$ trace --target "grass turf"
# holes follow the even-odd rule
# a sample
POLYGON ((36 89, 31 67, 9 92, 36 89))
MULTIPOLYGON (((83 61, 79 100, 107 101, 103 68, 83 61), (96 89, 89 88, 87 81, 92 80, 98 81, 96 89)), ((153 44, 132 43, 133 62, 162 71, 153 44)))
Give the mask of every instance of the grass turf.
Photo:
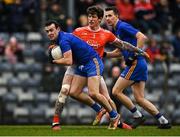
POLYGON ((97 127, 91 126, 86 126, 88 125, 80 126, 62 126, 62 129, 59 131, 52 131, 50 126, 41 126, 43 125, 37 126, 39 125, 33 126, 28 125, 14 126, 2 126, 1 124, 0 129, 0 136, 180 136, 180 126, 174 126, 170 129, 157 129, 157 127, 155 126, 142 126, 130 131, 128 130, 119 129, 113 130, 109 130, 108 131, 107 126, 95 126, 97 127))

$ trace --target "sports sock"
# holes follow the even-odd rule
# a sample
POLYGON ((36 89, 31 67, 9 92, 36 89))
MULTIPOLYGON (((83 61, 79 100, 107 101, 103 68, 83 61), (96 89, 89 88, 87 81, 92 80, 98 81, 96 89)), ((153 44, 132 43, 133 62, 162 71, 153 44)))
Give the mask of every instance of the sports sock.
POLYGON ((95 103, 90 107, 97 112, 99 112, 102 108, 99 104, 95 103))
POLYGON ((62 113, 64 105, 64 103, 59 102, 59 101, 57 98, 55 105, 55 113, 53 119, 53 123, 59 123, 60 121, 60 117, 62 113))
POLYGON ((116 111, 115 110, 111 110, 113 111, 109 112, 110 118, 116 118, 117 114, 118 115, 116 111))
POLYGON ((60 121, 60 120, 59 116, 55 114, 53 118, 53 123, 59 123, 60 121))
POLYGON ((155 115, 155 117, 159 122, 161 124, 167 124, 168 122, 168 121, 161 113, 157 113, 159 114, 155 115))
POLYGON ((134 108, 130 110, 133 114, 134 119, 135 118, 142 117, 142 115, 140 111, 135 107, 134 108))

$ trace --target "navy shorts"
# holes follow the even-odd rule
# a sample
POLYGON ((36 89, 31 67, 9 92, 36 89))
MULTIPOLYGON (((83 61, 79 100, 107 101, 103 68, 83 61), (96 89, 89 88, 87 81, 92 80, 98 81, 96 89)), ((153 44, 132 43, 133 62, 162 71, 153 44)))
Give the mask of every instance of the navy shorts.
POLYGON ((126 78, 124 79, 131 80, 136 82, 143 81, 147 81, 148 76, 148 72, 146 60, 143 58, 137 58, 137 59, 133 61, 133 63, 129 66, 127 66, 121 74, 121 77, 126 78))
POLYGON ((104 66, 102 61, 100 57, 96 57, 90 60, 85 64, 77 66, 76 66, 75 70, 75 74, 78 75, 85 77, 99 76, 103 76, 102 75, 104 68, 104 66))

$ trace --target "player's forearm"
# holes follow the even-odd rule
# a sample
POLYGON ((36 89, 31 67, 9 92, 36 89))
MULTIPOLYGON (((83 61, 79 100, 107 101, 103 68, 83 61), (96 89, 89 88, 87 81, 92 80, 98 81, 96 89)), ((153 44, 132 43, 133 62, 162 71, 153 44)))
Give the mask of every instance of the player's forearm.
POLYGON ((129 43, 125 41, 117 40, 114 44, 117 48, 121 49, 135 52, 141 54, 143 54, 143 52, 140 48, 136 47, 129 43))
POLYGON ((53 63, 64 65, 72 65, 73 63, 72 59, 66 58, 60 58, 62 59, 54 60, 53 59, 53 63))
POLYGON ((139 32, 136 34, 137 42, 137 47, 141 49, 142 49, 144 45, 148 38, 143 34, 144 33, 139 32))
POLYGON ((106 54, 106 56, 104 57, 110 58, 114 58, 121 57, 122 56, 120 50, 119 49, 115 49, 115 50, 109 52, 105 52, 106 54))
POLYGON ((127 42, 123 41, 124 49, 138 53, 141 53, 139 54, 143 53, 143 50, 139 49, 141 48, 136 47, 131 44, 127 42))

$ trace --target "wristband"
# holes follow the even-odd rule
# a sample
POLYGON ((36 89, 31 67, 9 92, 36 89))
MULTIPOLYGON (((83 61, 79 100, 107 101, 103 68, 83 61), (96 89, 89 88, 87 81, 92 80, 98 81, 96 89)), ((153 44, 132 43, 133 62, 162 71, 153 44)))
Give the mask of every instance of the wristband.
POLYGON ((141 49, 139 48, 138 48, 138 52, 141 54, 145 52, 141 49))

